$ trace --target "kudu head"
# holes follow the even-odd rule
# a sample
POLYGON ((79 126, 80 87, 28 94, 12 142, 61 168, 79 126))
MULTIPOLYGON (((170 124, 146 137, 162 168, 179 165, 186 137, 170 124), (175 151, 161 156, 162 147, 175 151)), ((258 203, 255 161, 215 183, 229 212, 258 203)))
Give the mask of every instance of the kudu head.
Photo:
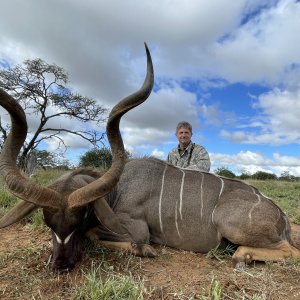
POLYGON ((128 111, 145 101, 150 94, 153 86, 154 79, 152 61, 147 45, 145 44, 147 59, 147 75, 141 88, 137 91, 119 102, 112 110, 109 116, 106 129, 108 140, 110 144, 113 158, 111 168, 101 176, 97 171, 85 169, 77 170, 62 177, 52 184, 46 187, 33 182, 22 174, 17 166, 17 158, 27 135, 27 123, 25 113, 17 101, 0 88, 0 105, 10 114, 11 122, 11 130, 5 141, 0 157, 0 171, 4 178, 7 187, 10 192, 22 200, 0 220, 0 228, 8 226, 21 220, 38 208, 42 208, 46 225, 51 228, 53 239, 53 268, 58 271, 68 271, 72 269, 80 258, 82 237, 89 221, 91 207, 102 210, 101 215, 106 212, 114 217, 113 213, 109 208, 103 197, 116 185, 123 170, 127 158, 119 128, 120 119, 128 111), (96 201, 97 205, 93 206, 96 201))

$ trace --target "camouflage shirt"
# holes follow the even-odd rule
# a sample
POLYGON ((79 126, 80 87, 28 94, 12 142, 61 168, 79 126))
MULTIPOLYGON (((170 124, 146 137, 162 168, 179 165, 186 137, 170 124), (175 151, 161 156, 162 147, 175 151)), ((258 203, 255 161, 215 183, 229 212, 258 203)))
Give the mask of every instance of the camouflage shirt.
POLYGON ((167 162, 175 166, 182 168, 186 168, 209 172, 211 163, 210 162, 209 154, 208 153, 203 146, 190 142, 188 146, 182 151, 179 146, 171 150, 167 158, 167 162))

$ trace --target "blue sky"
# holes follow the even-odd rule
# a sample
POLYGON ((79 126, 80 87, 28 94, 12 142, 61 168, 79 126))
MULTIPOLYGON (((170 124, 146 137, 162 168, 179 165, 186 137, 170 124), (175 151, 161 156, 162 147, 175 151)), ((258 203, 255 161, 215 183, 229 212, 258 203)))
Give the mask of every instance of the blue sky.
MULTIPOLYGON (((121 122, 122 132, 125 145, 135 156, 152 155, 165 159, 169 150, 177 144, 174 132, 177 123, 183 119, 192 123, 194 130, 193 141, 206 146, 212 161, 212 171, 221 166, 228 167, 236 173, 244 171, 254 172, 261 170, 281 174, 284 170, 300 177, 300 35, 300 2, 293 0, 163 0, 159 1, 149 0, 106 1, 52 0, 2 0, 0 26, 0 61, 11 64, 21 63, 25 59, 38 57, 63 67, 69 74, 73 89, 84 95, 95 98, 101 104, 109 109, 120 99, 137 89, 143 82, 146 64, 143 42, 147 41, 151 51, 155 73, 155 88, 146 103, 126 115, 121 122)), ((69 147, 65 154, 74 164, 89 147, 84 141, 66 134, 61 137, 69 147)), ((60 118, 60 126, 78 128, 83 125, 60 118)), ((43 146, 50 151, 57 149, 57 141, 53 140, 43 146)), ((37 126, 37 120, 29 119, 30 130, 37 126)))

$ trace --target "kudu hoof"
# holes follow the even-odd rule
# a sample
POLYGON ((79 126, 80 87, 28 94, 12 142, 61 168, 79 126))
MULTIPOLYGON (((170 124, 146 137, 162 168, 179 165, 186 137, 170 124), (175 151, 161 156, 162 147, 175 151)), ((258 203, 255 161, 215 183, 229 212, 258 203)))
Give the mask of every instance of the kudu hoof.
POLYGON ((235 269, 239 270, 243 270, 247 265, 251 264, 253 260, 252 261, 252 256, 248 253, 240 257, 234 257, 233 260, 233 264, 235 269))
POLYGON ((147 244, 133 244, 132 246, 135 252, 135 255, 145 257, 156 257, 157 255, 157 254, 153 247, 147 244))

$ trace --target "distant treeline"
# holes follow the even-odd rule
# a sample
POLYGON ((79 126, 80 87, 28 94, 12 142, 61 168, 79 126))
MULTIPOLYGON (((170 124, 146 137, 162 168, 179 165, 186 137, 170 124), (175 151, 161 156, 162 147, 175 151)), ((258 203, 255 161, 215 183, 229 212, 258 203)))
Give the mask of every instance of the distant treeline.
POLYGON ((295 177, 297 176, 292 175, 287 171, 284 172, 279 176, 273 173, 270 173, 262 171, 257 171, 256 173, 252 174, 245 172, 240 175, 237 175, 226 167, 220 167, 214 171, 215 174, 229 178, 235 178, 243 180, 249 179, 264 180, 272 180, 293 181, 300 181, 300 177, 295 177))

